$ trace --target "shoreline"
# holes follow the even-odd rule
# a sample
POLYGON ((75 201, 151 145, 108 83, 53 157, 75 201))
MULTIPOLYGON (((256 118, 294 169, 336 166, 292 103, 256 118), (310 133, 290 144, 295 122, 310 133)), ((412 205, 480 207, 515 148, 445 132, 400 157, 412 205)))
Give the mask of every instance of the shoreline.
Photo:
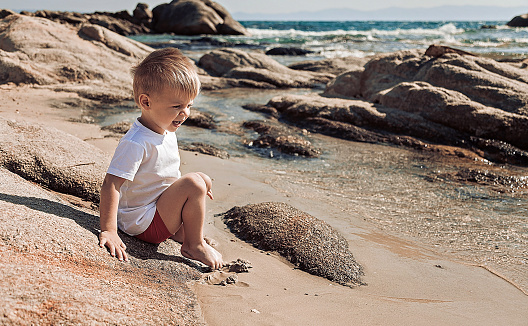
MULTIPOLYGON (((450 255, 402 234, 398 235, 384 231, 371 222, 350 216, 349 225, 341 225, 338 219, 344 212, 324 201, 308 201, 294 194, 281 192, 272 185, 277 175, 262 165, 257 165, 249 158, 233 158, 226 160, 189 152, 182 152, 182 172, 203 171, 214 179, 215 201, 207 201, 207 217, 205 233, 216 240, 225 260, 229 262, 238 258, 249 260, 253 267, 250 272, 239 274, 238 284, 226 286, 211 285, 197 281, 190 285, 197 297, 204 322, 210 325, 238 324, 245 325, 308 325, 325 323, 343 325, 352 322, 367 325, 421 325, 426 319, 430 325, 460 324, 469 325, 522 325, 528 317, 524 308, 528 302, 528 296, 502 278, 483 268, 457 259, 450 255), (218 215, 233 207, 267 201, 285 202, 327 222, 343 232, 357 261, 365 268, 365 280, 368 285, 350 289, 296 269, 275 253, 263 252, 240 240, 228 231, 218 215)), ((111 155, 119 138, 111 137, 97 126, 71 121, 71 112, 56 106, 60 101, 77 97, 74 93, 56 92, 43 88, 3 85, 0 89, 9 100, 0 113, 4 118, 51 126, 75 135, 111 155)))

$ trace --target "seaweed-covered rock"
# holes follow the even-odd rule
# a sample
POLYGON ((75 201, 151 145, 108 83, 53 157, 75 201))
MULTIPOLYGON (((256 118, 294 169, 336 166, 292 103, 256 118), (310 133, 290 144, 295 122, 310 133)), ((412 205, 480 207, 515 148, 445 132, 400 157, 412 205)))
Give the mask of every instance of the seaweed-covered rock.
POLYGON ((126 134, 131 127, 132 125, 132 123, 127 121, 122 121, 111 125, 105 126, 104 126, 100 129, 110 131, 119 134, 126 134))
POLYGON ((348 248, 348 244, 345 238, 328 224, 285 203, 273 202, 257 204, 252 204, 241 207, 235 206, 224 214, 224 218, 230 230, 243 240, 250 242, 260 249, 278 252, 297 267, 312 274, 324 277, 330 280, 343 285, 364 285, 360 278, 363 273, 362 268, 355 260, 348 248))
POLYGON ((215 129, 217 128, 216 123, 214 120, 214 118, 211 114, 198 111, 194 110, 192 110, 190 115, 185 122, 186 127, 187 126, 193 126, 208 129, 215 129))
POLYGON ((321 151, 313 146, 312 143, 303 137, 295 135, 293 131, 285 127, 265 121, 247 121, 243 123, 243 128, 251 129, 259 133, 259 137, 250 143, 254 146, 261 148, 276 148, 281 152, 286 154, 303 156, 308 157, 320 157, 321 151))
POLYGON ((179 148, 182 150, 202 153, 203 154, 218 157, 224 159, 228 159, 230 156, 228 152, 224 150, 217 148, 214 146, 209 144, 205 144, 200 142, 193 142, 189 144, 184 142, 183 142, 179 144, 179 148))
POLYGON ((301 48, 293 47, 277 47, 269 50, 264 54, 269 55, 275 55, 296 56, 303 56, 305 55, 314 53, 314 51, 309 50, 301 48))

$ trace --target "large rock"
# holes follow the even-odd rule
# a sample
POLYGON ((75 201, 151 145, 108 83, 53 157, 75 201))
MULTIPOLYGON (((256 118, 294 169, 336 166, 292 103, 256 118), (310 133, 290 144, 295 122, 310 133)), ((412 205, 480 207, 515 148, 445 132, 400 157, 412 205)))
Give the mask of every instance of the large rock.
POLYGON ((0 84, 8 82, 47 85, 54 85, 61 84, 63 89, 74 89, 91 98, 101 97, 110 98, 130 98, 132 79, 128 69, 153 50, 152 48, 110 31, 100 26, 89 24, 84 24, 77 28, 53 22, 47 19, 13 14, 0 21, 0 84))
POLYGON ((361 84, 360 86, 361 75, 364 71, 364 67, 353 67, 346 72, 339 75, 334 79, 328 83, 323 95, 331 97, 354 98, 361 96, 361 84))
POLYGON ((232 79, 249 80, 255 82, 259 82, 275 87, 315 87, 325 85, 334 75, 307 71, 299 71, 291 69, 281 64, 262 53, 250 53, 236 49, 231 49, 225 48, 212 51, 206 54, 200 58, 198 65, 213 77, 223 77, 232 79))
MULTIPOLYGON (((489 159, 528 165, 528 141, 525 135, 528 127, 528 71, 515 65, 439 47, 433 47, 427 50, 428 56, 422 50, 403 51, 381 55, 368 62, 363 69, 353 70, 339 76, 329 84, 324 94, 326 97, 358 98, 374 104, 373 108, 383 113, 382 122, 370 119, 359 122, 349 117, 346 122, 373 129, 408 135, 431 142, 472 148, 489 159), (406 116, 409 121, 406 126, 400 123, 399 117, 406 116)), ((342 109, 329 107, 325 110, 333 112, 325 116, 342 117, 342 109)))
POLYGON ((219 4, 213 1, 207 0, 175 0, 167 4, 163 4, 159 5, 152 10, 153 16, 151 25, 154 31, 158 33, 173 33, 183 35, 218 34, 229 35, 250 35, 247 31, 241 24, 234 20, 228 12, 219 4))
POLYGON ((133 12, 133 20, 135 20, 137 24, 138 23, 146 26, 150 26, 153 16, 153 12, 149 9, 148 4, 142 3, 138 3, 136 7, 133 12))
MULTIPOLYGON (((0 325, 202 325, 197 298, 186 282, 198 280, 202 275, 199 267, 178 254, 181 246, 174 241, 167 241, 159 245, 153 245, 123 234, 121 236, 127 247, 130 263, 123 263, 110 256, 106 249, 100 248, 97 240, 99 221, 97 212, 70 204, 55 193, 46 190, 0 167, 0 287, 0 325), (136 313, 129 313, 132 306, 136 313)), ((29 142, 28 147, 39 147, 38 140, 29 142)), ((79 160, 74 160, 65 164, 75 164, 79 160)), ((20 137, 15 131, 14 138, 20 137)), ((39 135, 45 137, 47 131, 39 135)))
POLYGON ((28 180, 35 182, 55 191, 76 196, 95 203, 99 203, 99 191, 110 160, 102 151, 78 138, 54 128, 45 127, 12 121, 0 118, 0 165, 28 180))
POLYGON ((223 215, 229 229, 242 239, 254 244, 258 248, 263 250, 276 251, 301 269, 315 275, 321 276, 338 283, 345 285, 361 285, 362 268, 355 260, 349 249, 348 243, 342 235, 328 224, 316 218, 285 203, 267 202, 269 203, 252 204, 241 207, 234 207, 223 215))
POLYGON ((507 24, 507 26, 512 27, 527 27, 528 25, 528 14, 524 14, 522 15, 516 16, 510 20, 507 24))

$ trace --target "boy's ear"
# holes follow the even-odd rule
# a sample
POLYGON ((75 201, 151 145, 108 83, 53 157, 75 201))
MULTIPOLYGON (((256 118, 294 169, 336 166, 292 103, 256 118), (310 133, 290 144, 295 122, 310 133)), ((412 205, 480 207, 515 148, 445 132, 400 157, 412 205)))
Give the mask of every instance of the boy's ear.
POLYGON ((142 109, 148 110, 150 107, 150 99, 148 95, 146 94, 140 94, 139 97, 139 105, 140 105, 142 109))

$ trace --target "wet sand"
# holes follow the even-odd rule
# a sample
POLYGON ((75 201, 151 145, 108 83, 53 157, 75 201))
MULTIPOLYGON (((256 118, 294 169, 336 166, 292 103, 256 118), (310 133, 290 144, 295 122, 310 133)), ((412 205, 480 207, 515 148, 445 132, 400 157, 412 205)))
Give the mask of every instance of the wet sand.
MULTIPOLYGON (((526 325, 528 298, 522 289, 486 269, 460 259, 446 251, 406 235, 389 232, 372 221, 365 220, 326 199, 317 188, 302 187, 302 192, 281 190, 288 185, 294 190, 299 187, 285 179, 278 182, 281 175, 250 158, 233 158, 226 160, 182 151, 182 173, 201 170, 213 177, 215 201, 208 201, 206 234, 218 242, 217 248, 228 262, 240 258, 250 261, 253 267, 249 273, 240 273, 237 284, 225 286, 196 282, 192 286, 199 300, 203 319, 208 325, 340 325, 526 325), (342 232, 350 244, 350 249, 365 271, 364 281, 369 285, 353 288, 345 287, 296 269, 275 253, 262 252, 238 239, 228 231, 218 215, 233 207, 265 201, 284 202, 324 220, 342 232)), ((69 93, 57 93, 44 89, 2 86, 0 90, 7 103, 0 109, 2 117, 53 126, 70 133, 102 149, 111 155, 119 140, 100 130, 98 126, 70 121, 79 118, 70 110, 56 104, 69 100, 77 100, 77 96, 69 93)))

